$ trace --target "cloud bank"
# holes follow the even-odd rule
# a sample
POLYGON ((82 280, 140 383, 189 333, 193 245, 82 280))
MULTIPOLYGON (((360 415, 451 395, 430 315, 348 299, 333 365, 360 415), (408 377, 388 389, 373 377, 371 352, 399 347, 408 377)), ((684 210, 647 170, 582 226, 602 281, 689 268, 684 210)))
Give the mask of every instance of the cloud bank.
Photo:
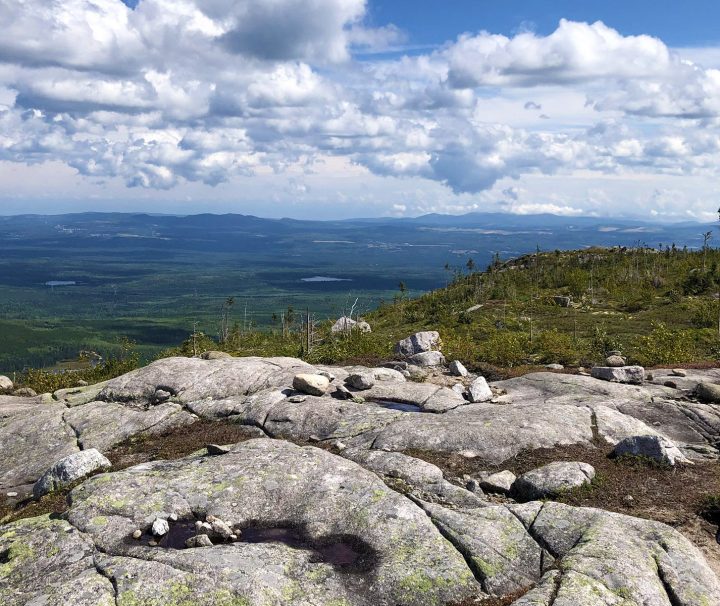
POLYGON ((496 204, 512 210, 553 208, 568 214, 605 211, 596 190, 606 184, 605 201, 620 193, 618 181, 658 180, 636 210, 662 210, 663 215, 707 218, 718 188, 703 194, 682 184, 716 178, 720 159, 720 70, 691 61, 651 36, 623 36, 606 24, 562 21, 549 36, 523 32, 511 38, 486 32, 465 33, 437 49, 418 54, 383 53, 404 43, 404 34, 393 25, 367 26, 365 0, 141 0, 133 10, 118 0, 0 0, 0 162, 39 166, 63 164, 93 184, 117 187, 182 193, 195 183, 212 188, 239 179, 276 177, 278 191, 312 201, 313 190, 305 181, 339 167, 358 185, 369 174, 379 197, 387 184, 387 213, 428 209, 458 211, 496 204), (656 190, 686 192, 658 207, 656 190), (593 184, 585 194, 565 184, 583 177, 593 184), (439 209, 417 190, 438 193, 439 209), (407 183, 402 200, 396 199, 397 183, 407 183), (676 177, 678 188, 657 186, 676 177))

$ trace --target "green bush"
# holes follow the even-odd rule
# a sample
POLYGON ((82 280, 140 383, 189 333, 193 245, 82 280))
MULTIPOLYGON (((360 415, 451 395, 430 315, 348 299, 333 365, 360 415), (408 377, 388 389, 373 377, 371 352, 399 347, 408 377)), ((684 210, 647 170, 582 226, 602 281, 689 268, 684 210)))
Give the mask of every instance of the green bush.
POLYGON ((567 365, 575 362, 579 356, 572 338, 568 335, 560 332, 556 329, 541 331, 534 340, 532 347, 534 353, 537 354, 539 361, 545 364, 556 363, 567 365))
POLYGON ((671 330, 663 323, 653 323, 651 332, 646 336, 641 336, 636 339, 636 343, 633 349, 633 359, 645 366, 683 362, 691 358, 694 348, 692 334, 686 330, 671 330))
POLYGON ((478 354, 478 359, 498 366, 513 367, 527 362, 529 351, 529 340, 525 335, 508 331, 497 331, 485 340, 479 343, 480 350, 478 354))

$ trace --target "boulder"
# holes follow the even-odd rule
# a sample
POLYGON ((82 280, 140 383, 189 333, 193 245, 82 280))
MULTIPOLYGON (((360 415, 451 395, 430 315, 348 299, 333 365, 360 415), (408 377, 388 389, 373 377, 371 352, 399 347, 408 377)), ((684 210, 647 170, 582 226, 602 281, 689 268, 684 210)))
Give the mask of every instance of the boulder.
POLYGON ((677 369, 672 369, 671 373, 673 376, 680 377, 686 377, 688 372, 684 369, 676 368, 677 369))
POLYGON ((643 367, 639 366, 635 366, 613 367, 607 366, 605 367, 593 367, 591 370, 591 375, 593 378, 611 382, 622 383, 637 385, 641 385, 645 379, 645 371, 643 367))
POLYGON ((293 379, 293 388, 296 390, 309 395, 320 396, 324 395, 328 391, 330 383, 329 379, 323 375, 302 373, 303 374, 297 374, 293 379))
POLYGON ((36 397, 37 395, 36 391, 31 388, 25 387, 23 388, 15 389, 12 393, 13 396, 22 397, 36 397))
POLYGON ((560 493, 566 490, 589 484, 595 475, 595 470, 591 465, 581 462, 555 462, 530 471, 522 475, 513 483, 511 493, 520 500, 527 501, 546 498, 560 493))
POLYGON ((375 384, 375 379, 372 373, 366 372, 364 373, 354 373, 349 375, 346 380, 347 385, 358 390, 367 390, 372 388, 375 384))
POLYGON ((13 382, 6 376, 0 374, 0 393, 5 392, 11 392, 14 387, 13 382))
POLYGON ((480 487, 488 492, 499 493, 509 493, 513 485, 517 478, 515 474, 508 470, 505 470, 497 473, 490 474, 480 481, 480 487))
POLYGON ((656 435, 642 435, 629 437, 622 440, 616 445, 613 451, 613 455, 618 456, 627 455, 648 457, 659 462, 673 466, 677 463, 688 463, 688 460, 677 447, 674 443, 662 436, 656 435))
POLYGON ((438 332, 434 331, 422 331, 414 334, 398 342, 395 346, 395 353, 401 356, 408 357, 421 353, 432 351, 440 349, 440 337, 438 332))
POLYGON ((444 355, 438 351, 428 351, 415 354, 409 357, 408 360, 412 366, 413 365, 423 367, 431 367, 444 365, 446 361, 444 355))
POLYGON ((348 332, 352 330, 359 330, 360 332, 367 333, 371 332, 371 327, 366 321, 357 321, 347 316, 343 316, 335 322, 331 328, 331 332, 334 333, 348 332))
POLYGON ((468 389, 469 400, 474 403, 480 403, 485 402, 493 398, 493 393, 484 377, 480 376, 475 379, 471 384, 468 389))
POLYGON ((622 356, 616 355, 611 355, 606 358, 605 362, 606 366, 614 368, 620 368, 626 366, 626 360, 622 356))
POLYGON ((552 363, 553 364, 548 364, 544 367, 549 370, 559 371, 564 369, 564 367, 562 364, 552 363))
POLYGON ((107 469, 112 466, 111 462, 97 450, 93 448, 72 454, 61 459, 52 465, 40 478, 33 487, 33 495, 37 498, 49 493, 66 487, 100 469, 107 469))
POLYGON ((566 308, 570 307, 573 299, 569 296, 553 296, 553 302, 558 306, 566 308))
POLYGON ((706 382, 702 382, 697 385, 695 391, 696 395, 701 401, 715 404, 720 403, 720 385, 718 384, 706 382))
POLYGON ((449 372, 454 376, 466 377, 468 374, 468 372, 464 365, 458 360, 455 360, 450 363, 449 368, 449 372))

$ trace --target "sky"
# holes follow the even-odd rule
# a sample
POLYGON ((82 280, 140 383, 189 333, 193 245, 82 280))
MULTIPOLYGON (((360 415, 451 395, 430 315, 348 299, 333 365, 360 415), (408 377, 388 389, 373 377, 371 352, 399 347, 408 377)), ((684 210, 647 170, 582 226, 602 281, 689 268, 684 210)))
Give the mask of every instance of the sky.
POLYGON ((716 219, 720 195, 720 3, 708 1, 582 0, 444 0, 0 0, 0 214, 117 211, 170 213, 227 212, 320 219, 368 216, 414 216, 430 212, 459 214, 474 211, 629 217, 667 221, 716 219))

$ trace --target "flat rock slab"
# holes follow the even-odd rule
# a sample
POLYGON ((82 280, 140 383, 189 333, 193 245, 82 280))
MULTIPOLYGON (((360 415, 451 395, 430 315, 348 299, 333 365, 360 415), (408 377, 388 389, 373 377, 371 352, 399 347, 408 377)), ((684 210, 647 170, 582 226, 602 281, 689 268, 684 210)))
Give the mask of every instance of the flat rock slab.
MULTIPOLYGON (((714 446, 720 439, 720 411, 715 406, 681 399, 685 394, 680 390, 654 384, 630 385, 599 380, 586 376, 542 372, 492 384, 506 393, 498 398, 500 402, 515 404, 549 404, 588 407, 597 413, 597 425, 601 438, 612 444, 632 435, 655 434, 665 436, 675 443, 689 458, 710 456, 716 458, 718 453, 714 446), (610 414, 608 410, 613 410, 621 414, 610 414)), ((713 371, 694 371, 707 378, 717 376, 713 371)))
POLYGON ((441 415, 411 415, 401 418, 379 432, 372 448, 394 451, 402 451, 413 449, 450 453, 459 453, 469 457, 477 457, 491 464, 499 464, 526 449, 551 448, 557 446, 577 444, 590 444, 593 439, 592 414, 588 408, 547 405, 548 404, 504 406, 489 404, 476 404, 464 406, 441 415))
MULTIPOLYGON (((172 604, 172 588, 178 572, 213 580, 215 589, 225 591, 239 603, 302 604, 336 604, 339 598, 353 604, 441 604, 466 599, 480 588, 461 555, 443 538, 427 516, 411 501, 388 488, 377 476, 354 463, 313 447, 302 448, 283 441, 258 439, 236 445, 223 457, 192 457, 170 462, 155 462, 91 478, 71 493, 70 523, 88 536, 105 556, 125 559, 126 568, 133 573, 121 592, 153 591, 158 604, 172 604), (146 530, 155 518, 176 514, 181 521, 192 521, 214 515, 234 527, 287 528, 290 524, 317 547, 338 541, 352 547, 359 555, 357 571, 329 561, 318 561, 317 554, 278 543, 235 543, 204 548, 176 549, 153 547, 129 538, 136 528, 146 530)), ((188 578, 189 596, 206 589, 188 578)), ((113 578, 120 577, 111 562, 107 564, 113 578)), ((117 601, 123 604, 122 592, 117 601)))
POLYGON ((654 606, 695 606, 720 604, 720 584, 696 546, 678 532, 660 523, 590 508, 577 508, 553 502, 542 504, 536 502, 509 508, 522 521, 530 535, 558 561, 559 571, 549 571, 543 575, 536 589, 514 602, 512 606, 619 606, 639 604, 654 606))
POLYGON ((295 375, 303 373, 316 374, 316 369, 300 360, 292 358, 262 358, 254 357, 207 360, 192 358, 175 357, 159 360, 145 367, 109 381, 98 396, 97 400, 150 405, 153 401, 155 392, 160 388, 173 394, 173 401, 184 403, 206 399, 221 399, 233 396, 250 394, 273 387, 290 387, 295 375))
POLYGON ((409 382, 403 383, 386 382, 377 383, 371 388, 360 393, 365 400, 388 401, 417 405, 423 412, 444 412, 467 404, 466 400, 459 394, 449 388, 429 383, 417 383, 409 382))
POLYGON ((67 409, 61 404, 46 404, 37 399, 13 398, 4 398, 0 404, 8 414, 4 418, 0 418, 0 494, 10 491, 27 492, 29 488, 47 469, 49 464, 71 454, 79 451, 75 433, 62 417, 67 409), (27 400, 29 404, 18 404, 16 400, 27 400))

